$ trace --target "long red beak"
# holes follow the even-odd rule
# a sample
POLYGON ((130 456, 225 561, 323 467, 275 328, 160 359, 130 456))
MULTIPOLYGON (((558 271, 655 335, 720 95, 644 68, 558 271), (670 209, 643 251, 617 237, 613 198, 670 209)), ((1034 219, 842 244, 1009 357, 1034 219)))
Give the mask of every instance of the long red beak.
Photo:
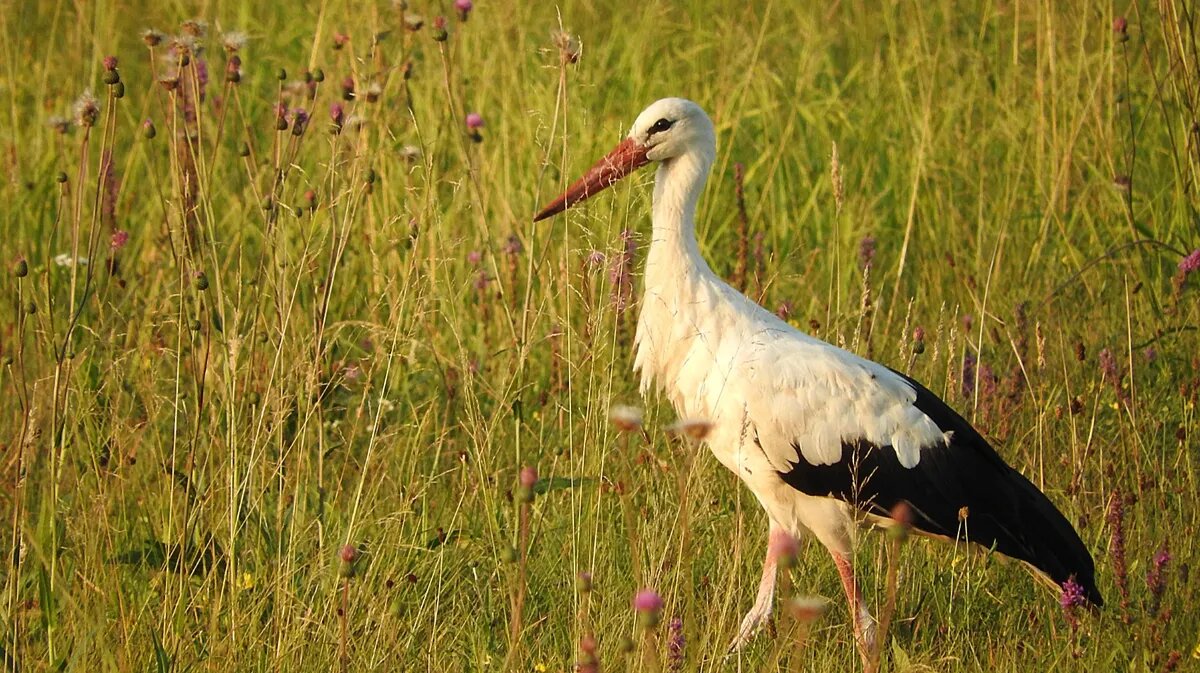
POLYGON ((648 163, 647 153, 649 149, 630 138, 626 138, 605 156, 597 162, 580 178, 576 181, 560 196, 541 210, 534 218, 535 222, 551 217, 573 205, 589 198, 609 187, 638 168, 648 163))

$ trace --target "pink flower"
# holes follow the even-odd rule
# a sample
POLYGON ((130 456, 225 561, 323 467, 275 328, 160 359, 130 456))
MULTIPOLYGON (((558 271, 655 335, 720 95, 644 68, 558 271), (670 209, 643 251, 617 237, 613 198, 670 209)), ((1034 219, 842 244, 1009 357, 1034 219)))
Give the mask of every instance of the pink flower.
POLYGON ((1200 248, 1197 248, 1178 262, 1178 269, 1186 276, 1200 269, 1200 248))
POLYGON ((106 71, 115 71, 119 62, 116 56, 105 56, 102 62, 103 66, 106 71))
POLYGON ((646 588, 639 591, 635 596, 632 602, 633 607, 635 611, 644 613, 651 612, 659 612, 663 607, 664 603, 660 595, 656 593, 653 589, 646 588))
POLYGON ((538 480, 538 473, 536 468, 531 466, 526 466, 521 469, 519 473, 519 483, 522 487, 532 489, 538 480))
POLYGON ((466 115, 465 122, 466 128, 471 131, 475 131, 485 126, 484 118, 478 112, 472 112, 466 115))
POLYGON ((111 237, 110 246, 113 251, 117 251, 123 248, 127 243, 129 239, 129 233, 124 230, 116 230, 111 237))
POLYGON ((473 4, 472 0, 455 0, 454 5, 455 8, 461 21, 467 21, 473 8, 473 4))

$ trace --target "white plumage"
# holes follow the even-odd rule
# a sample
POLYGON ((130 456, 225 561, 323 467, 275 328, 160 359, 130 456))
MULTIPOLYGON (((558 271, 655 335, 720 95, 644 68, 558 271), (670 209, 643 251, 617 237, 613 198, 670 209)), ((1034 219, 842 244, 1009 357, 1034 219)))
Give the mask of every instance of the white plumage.
POLYGON ((658 160, 653 206, 653 228, 644 275, 645 287, 637 329, 635 368, 640 372, 642 392, 661 391, 681 417, 706 419, 713 425, 706 441, 718 460, 742 479, 767 512, 772 531, 756 602, 745 618, 732 646, 744 644, 771 614, 776 558, 787 537, 811 534, 831 551, 852 605, 857 641, 865 653, 873 641, 874 623, 859 592, 849 563, 851 534, 861 511, 884 516, 897 501, 910 502, 917 511, 917 528, 953 538, 961 507, 976 508, 984 529, 972 538, 1026 561, 1061 583, 1066 567, 1100 599, 1093 586, 1091 559, 1071 528, 1040 492, 1007 466, 968 424, 920 385, 894 371, 800 332, 719 279, 700 255, 694 232, 695 208, 716 154, 712 122, 695 103, 670 97, 652 104, 637 118, 628 137, 534 219, 543 219, 591 196, 645 163, 658 160), (1023 516, 1044 518, 1031 524, 1049 540, 1034 539, 1014 531, 1023 516), (983 483, 951 483, 959 478, 983 483))

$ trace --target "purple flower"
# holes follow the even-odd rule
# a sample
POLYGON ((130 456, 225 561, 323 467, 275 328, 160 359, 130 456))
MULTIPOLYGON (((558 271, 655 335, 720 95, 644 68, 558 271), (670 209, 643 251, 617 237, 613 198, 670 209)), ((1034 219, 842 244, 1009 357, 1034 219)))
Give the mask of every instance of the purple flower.
POLYGON ((1060 605, 1065 609, 1077 608, 1086 604, 1085 594, 1083 588, 1071 577, 1066 580, 1062 585, 1062 592, 1060 596, 1060 605))
POLYGON ((1200 269, 1200 248, 1197 248, 1179 261, 1178 267, 1179 271, 1183 273, 1185 277, 1200 269))
POLYGON ((472 112, 466 115, 465 122, 466 128, 470 131, 476 131, 486 125, 483 118, 478 112, 472 112))
POLYGON ((663 608, 664 602, 660 595, 652 589, 646 588, 639 591, 633 599, 632 604, 635 611, 642 613, 658 612, 663 608))
POLYGON ((519 484, 523 487, 532 489, 538 480, 538 473, 536 468, 531 466, 524 466, 519 473, 519 484))
POLYGON ((668 670, 673 672, 683 670, 685 655, 686 640, 683 631, 683 623, 681 617, 675 616, 670 621, 668 627, 668 641, 667 646, 668 670))
POLYGON ((870 268, 876 253, 876 238, 872 235, 868 234, 861 239, 859 247, 859 257, 860 265, 865 269, 870 268))
POLYGON ((1165 571, 1172 558, 1168 548, 1168 544, 1165 540, 1160 546, 1153 556, 1150 570, 1147 572, 1146 579, 1147 586, 1155 600, 1156 606, 1165 589, 1165 571))
POLYGON ((117 57, 111 55, 104 57, 102 62, 103 66, 106 71, 115 71, 118 65, 118 61, 117 57))
POLYGON ((454 5, 455 8, 461 21, 467 21, 473 8, 473 4, 472 0, 455 0, 454 5))
POLYGON ((509 255, 520 255, 523 251, 523 245, 519 237, 515 233, 509 235, 503 247, 503 252, 509 255))
POLYGON ((598 250, 592 250, 585 259, 585 265, 592 268, 603 266, 606 261, 606 257, 604 253, 598 250))
POLYGON ((1106 514, 1106 521, 1112 530, 1111 535, 1109 549, 1119 592, 1122 599, 1122 606, 1126 605, 1128 598, 1127 571, 1124 532, 1125 504, 1123 496, 1119 493, 1114 493, 1106 514))
POLYGON ((975 392, 976 378, 976 370, 977 358, 973 353, 968 351, 964 354, 962 366, 961 379, 961 391, 964 398, 969 398, 973 396, 975 392))
POLYGON ((113 251, 117 251, 123 248, 127 243, 129 239, 129 232, 122 230, 117 230, 111 235, 110 247, 113 251))
POLYGON ((466 258, 469 264, 473 266, 478 266, 482 259, 482 253, 477 250, 473 250, 468 253, 466 258))
POLYGON ((1104 348, 1099 354, 1099 361, 1101 372, 1104 378, 1109 381, 1116 382, 1120 380, 1116 360, 1110 349, 1104 348))

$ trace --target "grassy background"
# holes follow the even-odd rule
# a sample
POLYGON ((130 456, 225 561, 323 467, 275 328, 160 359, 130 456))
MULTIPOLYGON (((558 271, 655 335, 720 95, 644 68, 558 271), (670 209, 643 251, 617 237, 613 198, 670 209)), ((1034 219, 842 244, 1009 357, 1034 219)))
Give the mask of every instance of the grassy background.
MULTIPOLYGON (((7 669, 225 670, 568 670, 583 631, 595 629, 605 669, 639 668, 618 641, 638 634, 629 601, 639 586, 657 587, 683 625, 687 669, 773 667, 786 638, 762 635, 736 659, 721 659, 756 586, 767 522, 753 498, 703 450, 671 441, 662 430, 675 419, 661 400, 640 401, 629 365, 634 308, 617 308, 622 267, 637 269, 648 236, 649 171, 575 212, 534 227, 530 214, 618 139, 645 104, 668 94, 693 98, 715 118, 719 156, 700 212, 701 247, 720 274, 745 273, 748 290, 802 328, 918 377, 975 421, 1010 462, 1047 491, 1093 550, 1108 607, 1071 630, 1056 600, 1014 563, 935 542, 906 544, 899 559, 899 601, 884 666, 890 670, 1184 670, 1196 667, 1197 454, 1198 286, 1175 267, 1199 243, 1195 23, 1187 3, 994 3, 740 2, 479 2, 465 24, 448 3, 412 2, 425 25, 413 33, 392 3, 69 3, 7 3, 0 17, 1 225, 0 513, 5 520, 1 655, 7 669), (174 34, 193 16, 209 25, 173 93, 154 81, 174 69, 140 37, 146 27, 174 34), (60 134, 48 123, 89 87, 100 98, 97 125, 60 134), (616 432, 607 415, 614 403, 644 404, 648 440, 616 432), (524 528, 512 494, 521 465, 537 466, 541 477, 524 528), (246 31, 241 84, 226 84, 222 33, 246 31), (351 76, 359 96, 343 105, 355 122, 332 134, 329 110, 351 76), (306 133, 275 130, 278 102, 312 113, 306 133), (560 26, 583 45, 577 64, 565 63, 550 34, 560 26), (100 59, 118 55, 125 98, 112 100, 100 59), (740 230, 733 184, 736 163, 744 164, 748 231, 740 230), (1163 544, 1171 551, 1159 596, 1145 577, 1163 544), (362 552, 348 581, 337 555, 347 542, 362 552), (841 205, 829 173, 834 142, 845 190, 841 205), (1114 536, 1126 547, 1127 599, 1123 599, 1114 536), (482 114, 481 143, 465 133, 466 112, 482 114), (515 601, 524 603, 515 651, 509 637, 515 601), (435 14, 448 15, 448 41, 433 41, 435 14), (575 575, 594 573, 593 593, 576 592, 575 575), (1128 42, 1112 29, 1116 15, 1129 16, 1128 42), (325 81, 306 89, 302 74, 321 69, 325 81), (90 258, 87 266, 54 263, 63 254, 90 258), (210 78, 199 102, 199 66, 210 78)), ((835 570, 819 544, 805 544, 793 579, 798 594, 830 596, 834 606, 790 665, 805 671, 859 667, 835 570)), ((877 534, 863 534, 856 554, 873 605, 883 602, 886 548, 877 534)))

